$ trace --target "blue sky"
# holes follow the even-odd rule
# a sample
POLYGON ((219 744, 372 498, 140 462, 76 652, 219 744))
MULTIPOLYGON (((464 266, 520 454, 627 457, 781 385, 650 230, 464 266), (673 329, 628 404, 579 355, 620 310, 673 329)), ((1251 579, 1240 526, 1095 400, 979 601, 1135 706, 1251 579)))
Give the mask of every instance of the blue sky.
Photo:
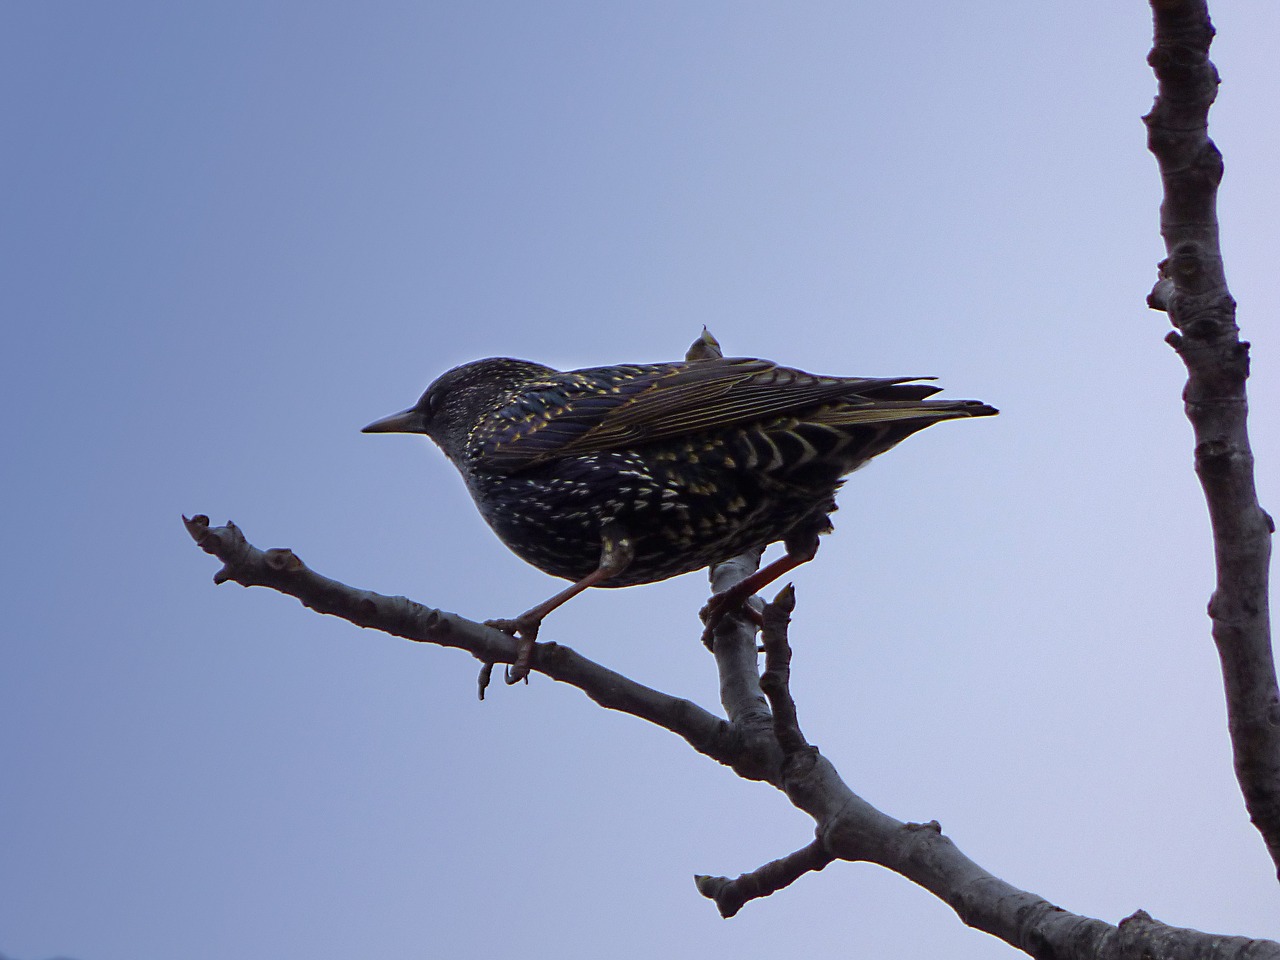
MULTIPOLYGON (((1010 882, 1112 923, 1141 906, 1166 922, 1224 932, 1280 938, 1280 893, 1235 787, 1205 603, 1212 583, 1207 527, 1179 401, 1183 372, 1144 300, 1160 256, 1158 179, 1139 119, 1153 97, 1147 3, 699 3, 11 4, 0 10, 3 117, 3 403, 8 415, 0 704, 0 952, 20 960, 370 956, 529 957, 773 956, 784 942, 809 956, 1013 956, 906 881, 865 865, 838 864, 726 922, 692 888, 693 873, 737 874, 806 844, 813 826, 767 786, 743 783, 671 738, 543 679, 475 701, 473 661, 317 617, 277 594, 211 584, 216 565, 186 539, 181 513, 235 520, 260 547, 289 546, 324 574, 482 619, 520 612, 557 585, 507 552, 487 531, 445 459, 421 440, 360 435, 363 423, 408 405, 440 371, 471 358, 508 354, 566 367, 675 358, 706 323, 731 354, 763 356, 827 374, 939 376, 949 395, 987 399, 1002 417, 929 430, 853 477, 817 561, 797 573, 794 681, 804 729, 865 797, 901 819, 938 819, 963 850, 1010 882)), ((1225 80, 1211 129, 1227 160, 1220 210, 1228 275, 1255 358, 1251 398, 1262 501, 1276 507, 1280 285, 1276 278, 1280 10, 1266 3, 1217 4, 1214 58, 1225 80)), ((551 618, 543 634, 660 689, 715 707, 713 666, 697 640, 705 581, 693 574, 664 584, 588 594, 551 618)))

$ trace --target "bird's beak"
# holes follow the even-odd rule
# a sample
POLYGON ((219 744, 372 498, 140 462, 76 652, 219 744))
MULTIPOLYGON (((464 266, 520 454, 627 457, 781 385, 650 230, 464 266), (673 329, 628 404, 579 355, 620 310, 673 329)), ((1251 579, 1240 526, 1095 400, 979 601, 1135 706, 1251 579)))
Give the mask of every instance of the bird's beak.
POLYGON ((414 408, 409 409, 377 420, 364 427, 361 432, 366 433, 426 433, 425 425, 421 412, 414 408))

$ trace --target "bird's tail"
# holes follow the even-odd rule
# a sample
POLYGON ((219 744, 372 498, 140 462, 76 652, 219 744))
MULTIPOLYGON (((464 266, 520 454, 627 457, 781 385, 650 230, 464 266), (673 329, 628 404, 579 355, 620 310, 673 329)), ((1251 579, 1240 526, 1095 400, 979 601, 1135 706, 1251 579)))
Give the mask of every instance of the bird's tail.
POLYGON ((831 426, 849 426, 919 420, 920 428, 943 420, 997 415, 998 409, 978 400, 922 400, 904 399, 878 400, 865 404, 840 404, 824 410, 814 419, 831 426))

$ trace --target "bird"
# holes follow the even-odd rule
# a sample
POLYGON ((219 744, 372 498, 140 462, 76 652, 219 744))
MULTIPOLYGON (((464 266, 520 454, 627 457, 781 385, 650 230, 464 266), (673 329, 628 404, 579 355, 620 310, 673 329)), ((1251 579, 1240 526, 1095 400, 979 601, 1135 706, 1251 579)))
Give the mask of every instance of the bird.
POLYGON ((997 409, 978 400, 928 400, 941 389, 921 377, 870 378, 816 375, 763 359, 710 357, 682 361, 611 365, 564 371, 531 361, 497 356, 452 368, 432 382, 413 407, 366 425, 362 432, 423 434, 433 440, 459 471, 481 515, 504 544, 525 562, 573 584, 514 619, 487 621, 522 641, 508 683, 526 676, 539 625, 551 611, 589 587, 618 588, 664 580, 721 562, 752 548, 783 542, 786 554, 712 600, 704 610, 704 641, 710 643, 715 625, 766 584, 817 555, 819 536, 830 531, 836 495, 846 476, 912 434, 940 421, 996 415, 997 409))

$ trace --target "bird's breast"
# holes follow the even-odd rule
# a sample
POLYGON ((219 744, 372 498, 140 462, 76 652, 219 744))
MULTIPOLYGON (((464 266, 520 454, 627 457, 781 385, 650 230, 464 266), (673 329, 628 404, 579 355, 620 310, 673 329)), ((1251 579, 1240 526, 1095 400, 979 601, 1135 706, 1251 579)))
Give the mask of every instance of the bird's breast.
POLYGON ((600 560, 600 529, 607 521, 619 524, 632 536, 636 554, 629 568, 604 585, 620 586, 657 581, 708 566, 757 545, 774 542, 835 492, 834 476, 815 486, 791 484, 737 462, 732 452, 691 445, 669 445, 651 453, 612 452, 559 459, 513 474, 474 470, 467 475, 468 486, 485 519, 502 541, 523 560, 554 576, 576 581, 595 570, 600 560))

